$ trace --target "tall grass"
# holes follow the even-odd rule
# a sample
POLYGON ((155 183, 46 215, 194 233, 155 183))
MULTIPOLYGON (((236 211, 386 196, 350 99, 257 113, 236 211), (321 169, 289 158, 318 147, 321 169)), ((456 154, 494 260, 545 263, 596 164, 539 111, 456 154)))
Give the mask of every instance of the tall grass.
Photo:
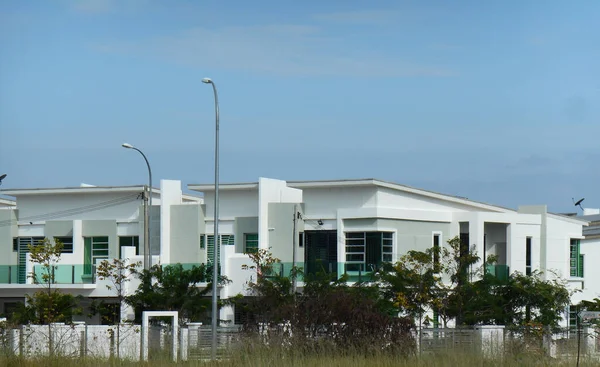
MULTIPOLYGON (((337 353, 333 351, 325 351, 303 354, 291 349, 260 347, 246 345, 236 350, 231 351, 228 357, 219 361, 188 361, 176 363, 181 366, 226 367, 235 367, 239 366, 258 367, 281 366, 300 367, 388 367, 471 366, 491 367, 496 366, 514 367, 543 366, 575 366, 574 360, 555 360, 537 355, 530 355, 506 356, 501 360, 492 360, 486 359, 479 355, 453 351, 440 354, 403 357, 384 353, 366 355, 358 351, 352 352, 337 353)), ((30 367, 37 366, 68 367, 117 366, 165 366, 176 365, 165 358, 143 362, 95 359, 89 358, 83 359, 59 357, 26 359, 18 357, 0 357, 0 366, 30 367)), ((582 359, 580 366, 599 366, 599 360, 593 361, 582 359)))

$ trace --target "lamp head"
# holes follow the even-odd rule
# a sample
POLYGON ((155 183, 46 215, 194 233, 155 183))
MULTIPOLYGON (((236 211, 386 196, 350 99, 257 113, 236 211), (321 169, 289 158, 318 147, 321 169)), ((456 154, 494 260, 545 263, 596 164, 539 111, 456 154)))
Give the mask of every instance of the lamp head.
POLYGON ((203 83, 210 84, 212 83, 212 80, 209 78, 203 78, 202 81, 203 83))
POLYGON ((133 149, 134 148, 131 144, 125 143, 124 144, 123 142, 122 147, 129 149, 133 149))

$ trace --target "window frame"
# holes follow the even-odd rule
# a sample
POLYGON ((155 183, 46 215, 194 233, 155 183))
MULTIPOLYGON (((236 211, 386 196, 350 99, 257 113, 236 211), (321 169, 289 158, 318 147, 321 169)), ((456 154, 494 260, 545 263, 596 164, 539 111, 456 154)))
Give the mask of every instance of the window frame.
POLYGON ((346 272, 351 273, 367 272, 372 269, 367 269, 367 250, 368 234, 376 233, 380 235, 379 240, 380 242, 379 247, 380 257, 378 261, 380 263, 384 262, 389 263, 393 262, 394 254, 395 236, 396 232, 392 230, 363 230, 354 229, 344 232, 345 266, 346 272))
POLYGON ((532 250, 533 252, 532 237, 527 235, 526 240, 526 256, 525 271, 526 275, 531 275, 532 271, 532 250))
POLYGON ((581 240, 576 238, 571 238, 570 241, 569 257, 570 265, 570 277, 575 277, 584 278, 584 269, 583 265, 584 255, 580 253, 581 247, 581 240))
POLYGON ((58 240, 59 241, 63 244, 63 248, 60 253, 73 253, 74 249, 74 243, 73 236, 55 236, 53 237, 54 241, 58 240))
POLYGON ((244 233, 244 244, 243 253, 254 253, 258 252, 259 246, 259 234, 257 233, 244 233), (250 247, 251 248, 254 250, 252 252, 248 251, 249 248, 248 246, 249 242, 254 243, 255 241, 255 246, 250 247), (255 236, 255 240, 254 238, 250 239, 251 236, 255 236))

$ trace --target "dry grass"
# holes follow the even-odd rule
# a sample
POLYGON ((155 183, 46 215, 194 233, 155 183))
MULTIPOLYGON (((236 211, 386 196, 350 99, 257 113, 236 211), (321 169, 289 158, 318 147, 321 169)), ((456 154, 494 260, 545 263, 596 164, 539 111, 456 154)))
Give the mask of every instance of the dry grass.
MULTIPOLYGON (((344 367, 348 366, 359 367, 409 367, 482 366, 486 367, 499 366, 507 367, 548 366, 573 366, 575 361, 555 361, 534 356, 506 357, 502 360, 487 360, 479 356, 459 353, 449 353, 441 355, 415 356, 405 358, 388 355, 365 356, 358 354, 335 355, 331 353, 324 355, 313 355, 305 356, 264 349, 266 350, 255 350, 251 353, 242 353, 242 351, 235 353, 228 359, 215 362, 211 361, 191 361, 176 363, 181 366, 226 367, 236 367, 241 366, 256 367, 281 366, 300 367, 344 367)), ((0 357, 0 366, 30 367, 37 366, 62 367, 122 366, 167 366, 176 364, 165 359, 145 362, 138 362, 94 359, 50 358, 25 359, 16 357, 0 357)), ((598 366, 598 361, 593 362, 582 359, 580 366, 598 366)))

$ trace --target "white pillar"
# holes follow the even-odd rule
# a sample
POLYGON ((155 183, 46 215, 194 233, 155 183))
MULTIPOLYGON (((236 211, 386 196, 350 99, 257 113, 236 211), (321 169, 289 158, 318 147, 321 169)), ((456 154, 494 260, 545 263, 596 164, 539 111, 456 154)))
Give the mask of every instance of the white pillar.
POLYGON ((478 330, 481 342, 482 352, 485 358, 495 358, 501 356, 504 352, 504 332, 505 326, 501 325, 483 325, 475 327, 477 331, 478 330))
POLYGON ((479 215, 475 215, 469 222, 469 247, 470 251, 474 246, 477 256, 481 258, 478 262, 474 264, 471 270, 474 271, 478 269, 483 265, 484 247, 484 221, 480 219, 479 215))

